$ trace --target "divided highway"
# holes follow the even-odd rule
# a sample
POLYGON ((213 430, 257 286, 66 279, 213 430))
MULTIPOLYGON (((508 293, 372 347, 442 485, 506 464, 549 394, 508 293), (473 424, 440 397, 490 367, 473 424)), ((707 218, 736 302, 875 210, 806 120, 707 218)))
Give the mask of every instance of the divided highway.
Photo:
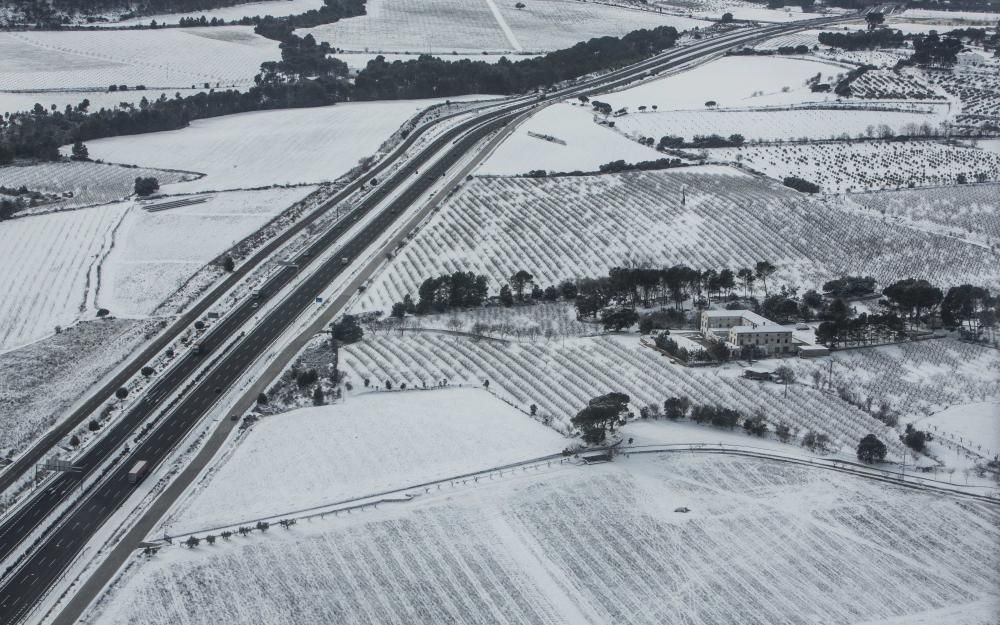
MULTIPOLYGON (((4 561, 0 591, 0 625, 11 625, 22 621, 33 606, 37 604, 91 537, 126 500, 136 487, 128 483, 127 472, 138 459, 157 466, 217 402, 220 393, 236 383, 249 366, 313 304, 334 279, 351 268, 341 261, 345 257, 353 261, 386 232, 402 214, 454 165, 494 132, 544 102, 519 100, 496 108, 449 129, 372 190, 353 213, 360 220, 371 217, 354 235, 346 236, 357 221, 344 219, 319 237, 294 260, 300 268, 287 267, 273 276, 261 290, 260 305, 276 296, 301 273, 305 276, 244 335, 241 327, 260 311, 250 300, 239 305, 201 340, 201 354, 189 354, 168 372, 77 461, 83 473, 61 475, 0 524, 0 557, 8 560, 16 548, 69 497, 81 497, 21 563, 4 561), (193 382, 189 378, 202 359, 218 359, 213 368, 190 388, 123 460, 115 465, 104 479, 81 494, 71 491, 133 438, 140 425, 153 415, 165 397, 193 382), (224 353, 221 349, 235 339, 235 344, 224 353), (321 260, 331 249, 337 252, 321 260)), ((736 44, 833 20, 811 21, 739 32, 667 52, 643 62, 548 94, 549 98, 588 96, 626 84, 652 71, 662 71, 726 49, 736 44)), ((388 165, 384 163, 356 185, 388 165)))

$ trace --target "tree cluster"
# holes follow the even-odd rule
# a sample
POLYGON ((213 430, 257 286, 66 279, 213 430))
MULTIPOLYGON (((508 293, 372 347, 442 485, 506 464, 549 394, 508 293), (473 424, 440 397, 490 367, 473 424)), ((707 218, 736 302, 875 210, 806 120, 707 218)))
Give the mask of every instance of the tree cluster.
POLYGON ((470 272, 455 272, 451 274, 444 274, 424 280, 418 290, 419 300, 415 305, 406 298, 393 306, 393 316, 400 317, 407 313, 423 314, 438 313, 451 309, 477 307, 483 304, 488 295, 488 277, 470 272))
POLYGON ((598 444, 604 442, 608 433, 613 433, 616 426, 625 424, 630 397, 623 393, 613 392, 591 399, 587 406, 577 413, 571 420, 572 425, 580 430, 583 440, 591 444, 598 444))
POLYGON ((796 176, 788 176, 783 179, 783 185, 804 193, 814 194, 820 192, 820 187, 816 184, 796 176))
POLYGON ((628 171, 646 171, 667 169, 688 166, 684 162, 676 158, 672 159, 664 158, 648 161, 642 161, 635 163, 628 163, 621 159, 603 164, 599 166, 600 173, 618 173, 628 171))
POLYGON ((921 66, 938 65, 954 65, 957 61, 957 54, 962 51, 963 47, 961 40, 953 37, 941 37, 936 33, 932 32, 926 35, 919 35, 914 38, 913 43, 914 52, 909 59, 909 63, 921 66))
POLYGON ((903 31, 886 29, 864 31, 844 32, 820 32, 818 38, 820 44, 845 50, 868 50, 882 48, 897 48, 903 45, 905 38, 903 31))
POLYGON ((646 58, 674 46, 678 35, 675 28, 662 26, 653 29, 633 31, 620 38, 602 37, 579 43, 570 48, 555 51, 539 57, 513 62, 504 57, 495 63, 465 59, 451 62, 428 55, 423 55, 414 60, 388 62, 380 55, 370 61, 355 79, 354 98, 363 100, 404 99, 457 96, 471 93, 510 94, 526 92, 599 71, 612 70, 646 58))

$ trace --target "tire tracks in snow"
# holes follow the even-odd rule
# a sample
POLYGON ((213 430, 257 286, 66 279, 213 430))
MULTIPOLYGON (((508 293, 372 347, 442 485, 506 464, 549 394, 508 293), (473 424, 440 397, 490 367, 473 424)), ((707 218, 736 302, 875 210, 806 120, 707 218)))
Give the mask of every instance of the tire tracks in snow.
POLYGON ((509 42, 516 52, 521 52, 523 49, 516 36, 503 16, 495 2, 495 0, 485 0, 499 26, 504 33, 509 42))

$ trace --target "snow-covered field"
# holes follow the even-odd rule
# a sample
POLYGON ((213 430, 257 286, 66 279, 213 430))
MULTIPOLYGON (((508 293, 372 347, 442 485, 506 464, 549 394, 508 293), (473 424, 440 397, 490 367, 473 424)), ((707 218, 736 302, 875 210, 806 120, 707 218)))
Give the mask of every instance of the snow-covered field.
POLYGON ((157 178, 162 186, 194 177, 196 176, 177 172, 142 168, 130 168, 91 162, 44 162, 35 164, 0 167, 0 185, 14 189, 24 186, 33 191, 64 196, 59 200, 46 202, 35 208, 25 209, 24 214, 66 209, 118 201, 134 194, 134 178, 151 176, 157 178))
POLYGON ((370 0, 366 5, 366 15, 298 31, 312 33, 317 40, 329 42, 336 47, 351 50, 446 54, 451 52, 466 53, 517 51, 540 52, 569 47, 577 42, 600 36, 619 36, 637 29, 668 25, 684 30, 696 26, 706 26, 707 22, 669 15, 572 0, 534 0, 521 9, 514 8, 515 3, 492 0, 370 0))
POLYGON ((862 436, 870 432, 878 433, 895 457, 902 452, 895 435, 866 413, 804 385, 790 385, 787 398, 781 385, 751 382, 738 377, 741 368, 694 369, 672 364, 666 357, 640 344, 637 336, 585 338, 512 342, 483 341, 434 333, 410 332, 402 337, 387 334, 372 337, 341 349, 342 367, 357 388, 366 377, 373 384, 391 381, 396 388, 403 382, 411 386, 442 379, 476 385, 488 378, 491 388, 522 409, 537 404, 539 417, 565 433, 571 432, 570 419, 593 397, 612 391, 629 393, 635 408, 652 404, 662 405, 669 396, 687 396, 695 403, 709 403, 740 410, 745 416, 762 409, 771 423, 786 422, 800 436, 809 430, 829 434, 835 448, 853 449, 862 436))
POLYGON ((275 184, 306 184, 334 180, 346 173, 363 158, 372 155, 409 117, 441 100, 416 100, 366 103, 347 103, 324 107, 254 112, 195 121, 187 128, 144 135, 114 137, 88 142, 90 156, 112 162, 200 172, 207 175, 198 180, 168 186, 163 190, 172 194, 259 187, 275 184))
POLYGON ((0 353, 0 451, 3 455, 19 453, 57 420, 83 394, 91 391, 98 381, 147 338, 148 334, 158 329, 158 322, 117 319, 84 321, 65 329, 61 333, 19 349, 0 353))
POLYGON ((159 24, 178 24, 182 18, 199 18, 203 16, 210 21, 214 18, 226 21, 238 20, 246 16, 267 16, 280 17, 299 14, 312 10, 321 8, 324 4, 322 0, 263 0, 265 1, 241 3, 232 6, 194 12, 149 15, 115 22, 97 22, 95 26, 118 27, 124 27, 136 25, 147 25, 154 20, 159 24))
POLYGON ((1000 241, 1000 213, 996 206, 996 199, 1000 194, 1000 185, 988 183, 986 184, 963 185, 922 189, 905 189, 897 191, 849 195, 847 199, 854 204, 887 217, 899 219, 926 229, 939 229, 957 236, 980 240, 988 244, 1000 241))
POLYGON ((254 232, 279 213, 312 192, 314 187, 219 193, 202 203, 154 212, 135 207, 131 209, 114 236, 115 245, 102 264, 101 285, 97 297, 98 305, 118 315, 143 316, 152 313, 162 301, 179 288, 204 265, 245 237, 254 232))
POLYGON ((995 451, 1000 451, 1000 401, 991 401, 952 406, 948 408, 917 421, 916 425, 921 428, 933 427, 937 431, 944 431, 960 437, 965 441, 971 441, 995 451))
POLYGON ((449 389, 356 395, 336 405, 300 409, 264 419, 249 431, 234 450, 166 523, 169 533, 180 533, 276 515, 497 466, 557 453, 567 445, 566 439, 478 388, 449 389))
POLYGON ((493 294, 519 269, 527 269, 543 288, 567 279, 605 275, 610 268, 631 263, 664 266, 681 263, 697 268, 748 267, 765 258, 779 267, 776 280, 815 286, 840 275, 872 275, 886 284, 905 277, 922 277, 941 284, 959 284, 973 280, 985 284, 1000 284, 1000 271, 992 254, 976 245, 883 221, 882 216, 843 212, 836 204, 823 205, 780 185, 727 167, 707 166, 660 171, 594 176, 547 178, 478 178, 466 183, 373 280, 358 304, 361 310, 387 309, 408 293, 416 299, 419 284, 428 277, 460 270, 489 275, 493 294))
POLYGON ((995 25, 999 14, 990 12, 981 12, 938 10, 911 8, 898 15, 899 17, 907 19, 936 20, 943 23, 949 23, 959 21, 975 22, 987 25, 995 25))
POLYGON ((655 160, 663 156, 654 150, 628 140, 612 130, 593 122, 593 113, 589 106, 575 106, 569 103, 556 103, 534 115, 515 130, 479 168, 476 173, 484 175, 519 175, 534 170, 561 172, 584 171, 597 171, 600 165, 620 159, 630 162, 655 160), (528 135, 530 133, 552 137, 566 144, 560 143, 528 135))
POLYGON ((990 151, 926 141, 906 142, 881 142, 874 142, 749 146, 708 150, 710 158, 741 163, 746 167, 779 180, 787 176, 797 176, 819 185, 823 193, 835 193, 903 188, 912 183, 917 186, 955 185, 959 175, 964 175, 969 182, 975 181, 977 174, 984 174, 987 181, 1000 181, 1000 155, 990 151))
POLYGON ((95 303, 99 264, 113 243, 111 234, 128 210, 128 203, 117 203, 98 208, 36 216, 0 222, 0 257, 5 258, 5 269, 0 274, 0 327, 0 350, 20 346, 53 333, 56 325, 66 326, 81 318, 92 316, 96 310, 95 303))
POLYGON ((849 625, 864 623, 977 625, 990 622, 998 608, 997 511, 991 506, 906 490, 835 473, 746 458, 671 455, 631 458, 596 466, 557 466, 423 495, 409 503, 309 522, 189 549, 175 544, 149 559, 137 554, 130 569, 82 622, 114 625, 132 623, 184 625, 216 622, 277 625, 330 622, 350 624, 399 623, 426 625, 446 623, 645 625, 686 622, 692 625, 802 623, 849 625), (673 512, 678 505, 691 509, 687 515, 673 512))
POLYGON ((660 138, 665 135, 681 136, 690 141, 693 136, 716 134, 727 137, 733 134, 742 134, 747 141, 796 141, 804 139, 833 139, 845 135, 851 138, 866 136, 870 129, 873 135, 885 124, 897 134, 923 134, 926 129, 937 131, 946 117, 942 108, 936 106, 931 113, 881 109, 863 110, 831 107, 827 108, 804 108, 789 110, 705 110, 632 113, 615 119, 616 127, 631 136, 660 138))
POLYGON ((250 86, 261 63, 279 59, 278 42, 256 35, 251 26, 228 26, 215 28, 205 28, 120 31, 24 31, 0 33, 0 56, 9 62, 0 67, 0 86, 6 91, 47 89, 61 91, 105 88, 110 85, 145 86, 150 89, 193 87, 208 83, 212 86, 250 86))
POLYGON ((117 109, 123 102, 139 108, 143 98, 152 101, 161 97, 174 98, 178 93, 182 98, 204 92, 204 88, 181 88, 134 90, 109 92, 105 87, 99 90, 81 90, 55 91, 44 89, 32 91, 0 91, 0 114, 7 112, 22 112, 32 110, 36 104, 40 104, 49 111, 54 104, 59 111, 63 111, 68 104, 75 108, 85 99, 90 102, 89 110, 93 112, 102 109, 117 109))
POLYGON ((596 37, 607 36, 619 37, 639 29, 650 29, 659 26, 671 26, 681 31, 710 26, 711 22, 610 5, 596 2, 583 2, 579 0, 534 0, 521 9, 517 9, 514 2, 491 0, 485 0, 496 5, 504 21, 509 25, 520 48, 529 51, 548 51, 572 47, 575 43, 596 37))
POLYGON ((98 308, 107 308, 115 315, 136 316, 149 315, 157 306, 204 265, 296 201, 312 192, 312 187, 218 194, 204 203, 151 213, 128 201, 92 208, 27 217, 0 223, 0 252, 7 260, 8 271, 0 272, 0 291, 7 295, 0 300, 0 349, 13 348, 52 334, 56 325, 66 326, 77 320, 91 317, 98 308))
POLYGON ((805 102, 836 101, 836 95, 811 92, 805 82, 820 73, 823 82, 833 82, 837 76, 848 73, 847 67, 809 59, 794 59, 779 57, 730 56, 721 58, 689 70, 617 92, 598 96, 594 99, 609 103, 616 109, 626 107, 633 111, 639 106, 657 106, 659 110, 703 109, 706 102, 713 101, 720 107, 753 107, 795 104, 805 102))

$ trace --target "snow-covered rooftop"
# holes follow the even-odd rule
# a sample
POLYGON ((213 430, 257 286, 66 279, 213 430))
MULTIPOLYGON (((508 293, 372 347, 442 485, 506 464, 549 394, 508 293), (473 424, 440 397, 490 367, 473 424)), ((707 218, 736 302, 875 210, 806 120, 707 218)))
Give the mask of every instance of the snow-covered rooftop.
POLYGON ((730 332, 738 334, 749 333, 774 333, 783 332, 791 335, 793 331, 791 328, 787 328, 774 324, 769 325, 747 326, 745 325, 728 328, 730 332))
POLYGON ((709 318, 739 318, 744 320, 748 323, 742 325, 778 325, 773 322, 752 311, 744 309, 738 310, 708 310, 701 313, 709 318))

